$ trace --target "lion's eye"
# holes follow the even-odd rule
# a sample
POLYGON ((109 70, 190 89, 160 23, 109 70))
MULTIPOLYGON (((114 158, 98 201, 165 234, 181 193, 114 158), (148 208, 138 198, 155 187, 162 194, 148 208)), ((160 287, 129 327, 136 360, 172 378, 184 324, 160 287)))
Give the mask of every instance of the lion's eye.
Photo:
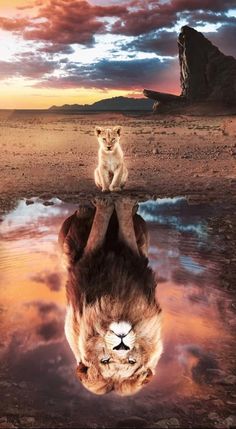
POLYGON ((106 138, 103 138, 103 141, 106 142, 106 138))
POLYGON ((136 360, 133 358, 129 358, 129 363, 133 365, 134 364, 136 363, 136 360))
POLYGON ((110 360, 110 358, 103 358, 99 361, 103 364, 108 364, 110 360))

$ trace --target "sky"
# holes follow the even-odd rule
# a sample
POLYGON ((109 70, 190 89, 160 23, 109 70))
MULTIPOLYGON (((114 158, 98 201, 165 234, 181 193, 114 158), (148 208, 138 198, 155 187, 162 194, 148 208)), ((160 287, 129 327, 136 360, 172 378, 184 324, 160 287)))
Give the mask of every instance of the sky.
POLYGON ((236 11, 235 0, 74 0, 0 0, 0 109, 44 109, 52 105, 75 104, 90 104, 101 99, 116 96, 127 96, 140 97, 144 88, 180 94, 177 43, 178 34, 182 25, 189 25, 200 31, 226 54, 236 56, 236 11))

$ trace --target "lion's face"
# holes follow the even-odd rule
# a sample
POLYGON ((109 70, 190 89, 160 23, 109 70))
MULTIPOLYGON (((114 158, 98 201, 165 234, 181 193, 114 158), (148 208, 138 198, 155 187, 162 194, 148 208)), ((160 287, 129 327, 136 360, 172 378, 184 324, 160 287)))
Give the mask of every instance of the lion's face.
POLYGON ((131 394, 135 393, 141 388, 143 384, 147 383, 155 372, 155 368, 162 352, 162 343, 160 333, 160 316, 159 315, 149 320, 142 320, 133 325, 128 321, 118 321, 109 323, 107 326, 100 324, 93 327, 92 332, 86 329, 86 335, 83 326, 79 338, 79 347, 81 355, 81 363, 78 370, 79 377, 85 386, 96 393, 104 393, 110 390, 114 389, 121 394, 131 394))
POLYGON ((96 360, 102 374, 104 378, 115 377, 128 377, 132 375, 140 365, 144 365, 144 356, 142 355, 144 346, 142 346, 136 335, 134 330, 129 322, 112 322, 106 331, 100 330, 99 335, 91 338, 87 343, 85 347, 86 354, 85 358, 87 361, 87 357, 92 363, 96 360))

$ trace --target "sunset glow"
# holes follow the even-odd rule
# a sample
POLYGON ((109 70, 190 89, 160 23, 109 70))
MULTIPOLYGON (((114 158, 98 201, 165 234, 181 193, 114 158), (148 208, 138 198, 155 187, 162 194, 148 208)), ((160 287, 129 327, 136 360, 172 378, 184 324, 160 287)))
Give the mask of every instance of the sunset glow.
POLYGON ((110 2, 102 0, 16 0, 12 1, 0 0, 0 7, 0 83, 1 99, 0 108, 47 108, 54 104, 84 104, 119 95, 130 96, 140 96, 144 87, 151 89, 179 94, 180 90, 179 85, 178 52, 176 39, 181 26, 187 24, 202 32, 226 54, 235 56, 235 26, 236 14, 233 1, 224 2, 200 1, 183 2, 178 0, 164 1, 152 0, 148 2, 123 0, 110 2))

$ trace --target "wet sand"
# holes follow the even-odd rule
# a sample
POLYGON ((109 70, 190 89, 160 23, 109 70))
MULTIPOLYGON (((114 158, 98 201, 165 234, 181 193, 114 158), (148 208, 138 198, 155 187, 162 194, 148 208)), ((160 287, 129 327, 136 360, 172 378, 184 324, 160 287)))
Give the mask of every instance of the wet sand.
POLYGON ((93 172, 96 166, 98 145, 94 133, 95 125, 113 126, 119 124, 123 127, 121 143, 125 154, 126 164, 129 170, 129 178, 125 192, 162 197, 179 195, 188 196, 193 201, 198 200, 209 201, 213 200, 222 201, 235 199, 236 192, 236 117, 210 117, 172 116, 162 115, 156 116, 149 114, 144 116, 131 114, 108 113, 90 114, 65 114, 38 112, 20 112, 0 111, 0 143, 1 153, 0 188, 0 211, 21 197, 42 196, 46 198, 56 196, 64 200, 76 201, 79 197, 95 195, 99 192, 94 185, 93 172))

